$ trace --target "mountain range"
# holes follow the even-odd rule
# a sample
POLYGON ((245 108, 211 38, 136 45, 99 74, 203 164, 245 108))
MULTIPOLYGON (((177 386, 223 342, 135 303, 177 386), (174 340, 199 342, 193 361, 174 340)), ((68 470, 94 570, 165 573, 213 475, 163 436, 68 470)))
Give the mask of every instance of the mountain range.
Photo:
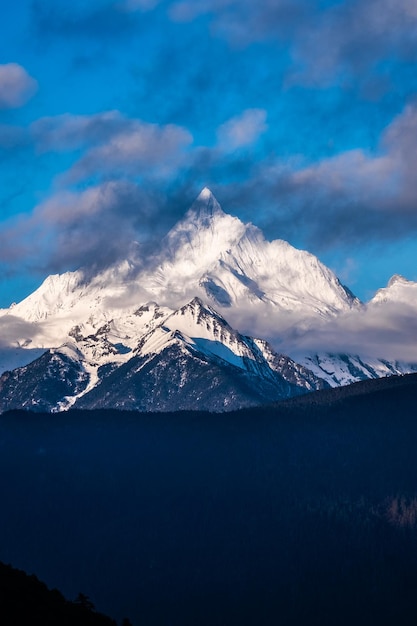
POLYGON ((225 213, 209 189, 205 188, 185 215, 166 235, 159 249, 145 259, 138 244, 120 262, 98 271, 87 268, 48 277, 41 286, 24 300, 0 311, 0 411, 21 408, 43 411, 58 411, 70 408, 120 408, 132 410, 159 411, 197 408, 220 411, 261 404, 355 381, 417 371, 417 354, 409 344, 405 356, 380 340, 401 331, 405 316, 413 320, 417 311, 417 284, 396 275, 365 305, 334 274, 313 255, 281 240, 267 241, 260 229, 225 213))

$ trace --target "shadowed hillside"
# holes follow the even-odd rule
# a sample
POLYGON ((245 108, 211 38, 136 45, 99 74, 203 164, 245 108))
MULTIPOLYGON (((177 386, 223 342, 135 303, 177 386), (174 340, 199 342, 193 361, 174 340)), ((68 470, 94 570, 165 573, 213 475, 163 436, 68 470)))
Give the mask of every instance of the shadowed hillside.
POLYGON ((417 623, 417 450, 416 377, 382 380, 317 394, 284 404, 224 414, 193 413, 149 414, 109 411, 72 411, 57 415, 11 412, 0 417, 0 493, 8 513, 0 517, 0 558, 18 567, 33 572, 69 597, 75 597, 81 588, 100 610, 119 620, 128 614, 135 626, 216 626, 232 624, 266 626, 393 624, 405 626, 417 623))
POLYGON ((66 600, 62 594, 56 589, 51 590, 34 575, 29 576, 24 572, 0 562, 0 623, 4 626, 23 626, 36 623, 46 626, 116 626, 116 622, 105 616, 95 612, 93 606, 87 597, 80 593, 76 601, 72 602, 66 600))

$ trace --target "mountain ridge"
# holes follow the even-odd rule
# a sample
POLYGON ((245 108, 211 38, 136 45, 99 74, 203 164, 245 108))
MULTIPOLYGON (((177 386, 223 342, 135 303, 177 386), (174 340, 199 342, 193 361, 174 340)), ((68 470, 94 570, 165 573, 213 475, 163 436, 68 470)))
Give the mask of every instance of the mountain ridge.
MULTIPOLYGON (((194 368, 199 358, 202 367, 235 368, 239 376, 252 377, 249 387, 259 378, 277 383, 276 375, 289 376, 287 383, 308 391, 320 385, 336 386, 363 379, 417 371, 417 357, 413 361, 371 354, 358 350, 334 352, 331 342, 351 333, 352 324, 362 324, 364 334, 369 314, 382 321, 400 306, 412 316, 417 310, 417 284, 396 275, 368 304, 362 304, 334 273, 309 252, 298 250, 283 240, 267 241, 258 227, 225 213, 210 190, 205 187, 184 216, 168 233, 148 263, 129 256, 110 267, 95 273, 86 268, 47 277, 40 287, 20 303, 0 312, 0 365, 16 373, 0 380, 6 395, 28 376, 26 367, 33 372, 39 368, 39 360, 61 377, 68 367, 74 380, 68 380, 68 392, 50 410, 67 409, 111 376, 115 379, 117 370, 133 358, 145 359, 142 363, 150 372, 152 359, 175 345, 194 368), (38 358, 32 369, 28 349, 38 358), (319 346, 310 347, 311 340, 321 341, 319 346)), ((0 406, 8 406, 6 399, 0 393, 0 406)), ((268 391, 264 400, 270 400, 273 395, 268 391)))
POLYGON ((129 341, 132 348, 123 343, 114 341, 118 327, 112 322, 100 327, 95 335, 82 336, 80 329, 73 333, 72 340, 55 349, 51 349, 30 364, 3 374, 0 378, 0 411, 21 408, 56 411, 72 407, 89 408, 124 408, 146 410, 187 410, 199 404, 207 409, 221 411, 259 404, 325 387, 326 383, 306 369, 285 356, 275 353, 266 342, 241 335, 235 330, 213 309, 204 305, 200 299, 195 298, 189 303, 173 313, 161 312, 157 305, 144 306, 136 313, 148 315, 144 334, 129 341))

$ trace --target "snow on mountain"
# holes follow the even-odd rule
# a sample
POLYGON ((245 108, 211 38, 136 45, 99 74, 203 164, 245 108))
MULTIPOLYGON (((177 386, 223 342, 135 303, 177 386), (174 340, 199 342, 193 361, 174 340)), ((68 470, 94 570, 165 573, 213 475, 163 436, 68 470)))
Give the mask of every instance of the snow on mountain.
POLYGON ((392 276, 386 287, 378 290, 373 298, 368 304, 368 306, 380 306, 388 303, 389 304, 403 305, 415 307, 417 313, 417 282, 413 282, 397 274, 392 276))
POLYGON ((313 379, 310 372, 299 366, 286 356, 276 354, 267 342, 242 335, 230 326, 226 320, 211 307, 205 304, 198 298, 194 298, 191 302, 171 314, 162 322, 160 326, 143 336, 133 353, 143 356, 160 352, 169 343, 179 341, 196 351, 209 357, 226 362, 233 366, 258 376, 274 379, 277 373, 293 384, 312 390, 320 386, 321 382, 313 379))
POLYGON ((88 383, 88 374, 84 369, 80 353, 74 345, 63 346, 58 350, 51 349, 26 366, 4 372, 0 379, 0 412, 16 408, 37 411, 56 411, 67 406, 65 398, 75 396, 85 389, 88 383))
MULTIPOLYGON (((3 334, 3 346, 0 345, 0 353, 7 355, 7 351, 13 348, 15 362, 21 361, 19 365, 25 365, 25 355, 22 351, 27 348, 44 350, 61 345, 67 341, 77 332, 86 337, 94 334, 107 323, 112 322, 116 339, 122 337, 127 341, 132 337, 147 331, 154 312, 152 304, 148 310, 141 305, 149 301, 137 281, 131 279, 131 263, 125 262, 107 270, 87 281, 84 271, 70 272, 60 275, 49 276, 38 289, 25 299, 11 308, 0 312, 0 331, 7 329, 3 334), (13 327, 16 331, 13 335, 13 327)), ((159 308, 158 316, 163 314, 159 308)))
POLYGON ((47 277, 38 289, 12 308, 8 310, 3 310, 0 315, 12 314, 27 321, 36 322, 42 328, 42 322, 48 320, 48 324, 53 326, 52 319, 56 319, 59 324, 66 330, 68 325, 79 320, 83 321, 106 320, 118 306, 118 299, 122 299, 122 307, 127 308, 131 305, 138 304, 134 297, 138 297, 141 304, 141 292, 140 287, 132 277, 133 267, 131 261, 127 260, 90 277, 87 270, 80 270, 59 275, 51 275, 47 277))
POLYGON ((226 410, 284 398, 325 387, 326 383, 313 375, 305 368, 293 362, 287 357, 275 354, 268 344, 242 335, 235 330, 212 308, 204 305, 200 299, 194 298, 191 302, 170 314, 141 338, 131 356, 122 367, 109 367, 91 391, 80 395, 74 405, 84 408, 92 408, 110 406, 148 410, 186 409, 195 408, 197 400, 208 410, 226 410))
POLYGON ((58 314, 63 311, 67 314, 75 305, 78 301, 73 295, 83 283, 83 274, 80 270, 75 272, 68 272, 62 275, 49 275, 38 289, 21 302, 13 306, 13 314, 31 322, 43 320, 50 316, 58 314))
MULTIPOLYGON (((152 331, 160 325, 162 321, 172 312, 168 309, 159 306, 155 303, 151 302, 139 307, 131 313, 121 317, 107 321, 101 327, 92 329, 90 325, 75 325, 69 332, 71 340, 65 343, 64 347, 72 349, 75 345, 84 371, 88 377, 88 383, 85 388, 75 395, 63 398, 59 408, 68 408, 73 405, 79 396, 89 392, 100 381, 100 368, 109 367, 113 369, 118 367, 130 359, 137 345, 139 337, 152 331)), ((63 351, 61 346, 58 351, 63 351)))
POLYGON ((332 387, 349 384, 363 380, 380 378, 393 375, 402 375, 414 372, 417 372, 417 363, 413 364, 403 362, 395 360, 386 360, 373 357, 362 357, 358 355, 344 354, 319 353, 315 354, 300 356, 296 361, 302 364, 317 376, 324 380, 332 387))
MULTIPOLYGON (((359 306, 359 302, 340 283, 334 274, 312 255, 294 248, 284 241, 267 242, 260 230, 251 224, 243 224, 238 218, 225 214, 211 192, 206 188, 200 194, 185 216, 166 236, 159 251, 145 266, 134 259, 128 258, 94 275, 89 274, 88 269, 49 276, 38 289, 25 299, 11 308, 0 312, 0 332, 13 319, 27 323, 24 334, 8 341, 4 332, 1 348, 15 348, 19 353, 19 346, 28 345, 33 349, 56 347, 67 341, 74 327, 82 327, 84 335, 91 334, 110 320, 135 319, 134 312, 139 306, 149 301, 155 301, 174 310, 197 296, 227 316, 231 323, 249 334, 264 335, 263 324, 274 318, 277 330, 293 327, 302 320, 330 315, 359 306)), ((22 353, 21 365, 27 360, 22 353)))
MULTIPOLYGON (((163 353, 179 351, 194 369, 206 359, 211 368, 216 360, 250 376, 268 377, 285 370, 291 383, 309 389, 312 371, 331 385, 346 384, 360 379, 413 371, 413 367, 392 353, 387 357, 385 342, 390 340, 407 312, 407 320, 417 318, 417 285, 397 275, 365 306, 316 257, 281 240, 267 241, 259 229, 225 213, 209 189, 205 188, 185 215, 168 233, 153 256, 145 261, 131 256, 96 274, 87 268, 48 277, 39 288, 23 301, 0 313, 0 372, 26 366, 42 352, 57 349, 76 350, 87 382, 74 393, 71 386, 60 407, 69 406, 94 390, 100 382, 102 367, 108 373, 124 366, 133 358, 139 359, 143 365, 163 353), (366 350, 372 333, 372 352, 366 350), (276 353, 290 354, 293 360, 276 353)), ((417 362, 411 345, 407 352, 410 362, 417 362)))
POLYGON ((342 286, 336 276, 315 257, 307 252, 295 249, 285 241, 279 240, 268 242, 258 228, 251 224, 244 224, 237 218, 224 213, 217 201, 208 189, 204 189, 184 218, 166 236, 158 263, 141 276, 142 284, 155 300, 174 306, 195 295, 212 304, 233 320, 249 309, 248 315, 290 313, 296 312, 303 317, 334 314, 339 311, 359 306, 359 301, 342 286))
POLYGON ((48 352, 31 364, 0 376, 0 410, 30 406, 34 410, 62 410, 73 406, 87 408, 123 408, 147 410, 166 410, 196 408, 195 401, 201 399, 206 410, 227 410, 280 399, 322 388, 327 384, 306 369, 283 355, 276 354, 267 343, 240 335, 214 310, 196 298, 172 314, 152 303, 139 308, 134 314, 142 320, 140 337, 125 333, 139 328, 138 323, 129 325, 113 320, 98 329, 96 333, 84 337, 79 326, 72 330, 72 339, 59 348, 48 352))

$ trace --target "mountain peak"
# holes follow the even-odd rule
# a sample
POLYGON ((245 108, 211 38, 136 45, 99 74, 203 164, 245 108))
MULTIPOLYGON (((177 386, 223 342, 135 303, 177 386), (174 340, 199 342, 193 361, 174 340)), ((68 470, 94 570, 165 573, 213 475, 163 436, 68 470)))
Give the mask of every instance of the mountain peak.
POLYGON ((399 274, 394 274, 389 280, 387 286, 388 288, 393 286, 394 284, 398 283, 407 284, 411 282, 403 276, 399 274))
POLYGON ((172 314, 172 317, 190 315, 196 321, 205 316, 211 316, 227 326, 228 324, 221 315, 210 306, 204 303, 200 298, 196 296, 190 301, 172 314))
POLYGON ((209 220, 216 216, 221 216, 225 215, 220 205, 214 195, 208 187, 204 187, 197 197, 192 206, 190 212, 194 219, 196 218, 200 221, 209 220))
POLYGON ((212 198, 214 198, 214 196, 212 192, 208 187, 204 187, 197 197, 197 200, 206 201, 212 198))

